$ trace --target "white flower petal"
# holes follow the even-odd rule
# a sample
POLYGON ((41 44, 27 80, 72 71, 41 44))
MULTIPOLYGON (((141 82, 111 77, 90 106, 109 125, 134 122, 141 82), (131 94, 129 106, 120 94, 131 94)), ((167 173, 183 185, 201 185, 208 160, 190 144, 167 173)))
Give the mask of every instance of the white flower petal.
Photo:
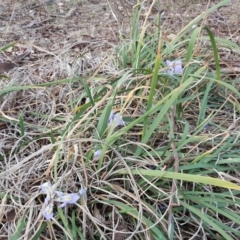
POLYGON ((59 191, 55 191, 55 193, 59 196, 57 197, 61 197, 65 194, 63 192, 59 191))
POLYGON ((63 206, 61 205, 65 206, 67 204, 74 204, 79 200, 80 196, 78 193, 72 193, 70 194, 64 194, 64 195, 60 197, 55 199, 56 202, 61 202, 63 203, 59 206, 63 206))
POLYGON ((48 194, 44 200, 44 205, 47 206, 48 205, 50 201, 50 196, 49 198, 48 194))
POLYGON ((41 189, 44 194, 50 195, 51 192, 52 194, 52 186, 50 182, 49 181, 45 183, 40 186, 41 189))
POLYGON ((53 204, 50 204, 44 208, 42 213, 44 217, 48 220, 52 219, 53 217, 53 204))

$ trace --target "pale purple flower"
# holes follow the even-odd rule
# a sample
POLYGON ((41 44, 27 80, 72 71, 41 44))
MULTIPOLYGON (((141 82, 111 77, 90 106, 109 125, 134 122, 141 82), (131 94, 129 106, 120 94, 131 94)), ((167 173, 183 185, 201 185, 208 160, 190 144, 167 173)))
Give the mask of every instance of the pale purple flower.
POLYGON ((122 126, 126 125, 125 124, 125 122, 123 120, 121 115, 119 114, 121 113, 114 113, 111 111, 108 122, 108 125, 110 125, 114 123, 116 124, 115 127, 122 126))
POLYGON ((51 183, 49 181, 45 183, 40 186, 41 190, 44 194, 48 195, 48 196, 52 194, 53 191, 51 183))
POLYGON ((59 205, 59 208, 64 207, 68 204, 75 204, 80 198, 81 197, 86 195, 87 188, 86 187, 82 189, 80 189, 78 193, 72 193, 68 194, 56 191, 56 192, 58 196, 58 198, 54 199, 54 201, 63 203, 59 205))
POLYGON ((94 158, 99 158, 102 152, 102 149, 98 149, 100 150, 95 151, 93 157, 94 158))
POLYGON ((63 207, 67 205, 68 204, 75 204, 79 199, 81 197, 85 196, 87 191, 87 188, 80 189, 78 193, 69 193, 71 194, 60 192, 62 191, 55 191, 52 186, 50 182, 46 182, 40 186, 42 193, 46 194, 46 197, 44 201, 44 208, 42 213, 44 217, 48 220, 52 219, 53 217, 53 203, 54 201, 59 202, 61 203, 59 207, 63 207))
POLYGON ((44 209, 42 213, 44 217, 48 220, 52 219, 53 217, 53 204, 51 203, 47 205, 44 209))
POLYGON ((167 73, 171 75, 176 74, 182 74, 183 72, 182 61, 180 60, 173 60, 175 61, 166 60, 166 63, 168 67, 167 73))
POLYGON ((63 204, 59 205, 59 208, 66 206, 68 204, 74 204, 79 200, 80 196, 78 193, 72 193, 68 194, 64 194, 58 198, 55 199, 56 202, 60 202, 63 204))
POLYGON ((114 120, 114 112, 111 111, 108 121, 108 124, 111 124, 114 120))
POLYGON ((54 192, 52 186, 50 182, 49 181, 45 183, 40 186, 40 188, 42 192, 43 193, 47 195, 44 201, 45 206, 47 206, 49 202, 50 202, 53 197, 54 192))
POLYGON ((46 194, 46 197, 44 201, 44 209, 42 213, 44 217, 48 220, 51 220, 49 219, 53 218, 53 203, 52 203, 54 192, 53 188, 50 182, 48 181, 40 186, 42 193, 46 194))
POLYGON ((180 60, 176 60, 174 63, 174 73, 179 74, 183 74, 183 72, 182 61, 180 60))

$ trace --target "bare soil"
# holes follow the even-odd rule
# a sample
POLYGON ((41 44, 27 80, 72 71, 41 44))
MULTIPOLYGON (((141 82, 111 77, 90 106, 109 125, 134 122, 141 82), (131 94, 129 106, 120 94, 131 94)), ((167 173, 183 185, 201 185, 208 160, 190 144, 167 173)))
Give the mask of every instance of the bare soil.
MULTIPOLYGON (((104 0, 100 1, 96 0, 53 0, 47 1, 19 0, 3 0, 0 6, 0 26, 1 38, 0 46, 4 46, 12 42, 18 41, 18 46, 6 53, 0 56, 0 62, 12 62, 20 66, 42 64, 44 59, 48 59, 69 52, 69 59, 70 63, 77 58, 85 56, 88 60, 105 53, 109 49, 120 43, 121 36, 128 38, 131 27, 131 15, 132 9, 136 1, 130 0, 104 0)), ((173 34, 178 32, 192 20, 208 8, 220 1, 194 1, 190 0, 170 1, 161 1, 161 6, 156 0, 148 21, 153 24, 157 15, 161 12, 162 26, 165 35, 173 34)), ((218 36, 224 37, 233 41, 238 44, 240 43, 239 35, 240 27, 240 2, 237 0, 232 0, 228 5, 221 8, 207 18, 205 24, 218 36)), ((148 0, 144 1, 143 16, 147 12, 152 1, 148 0)))

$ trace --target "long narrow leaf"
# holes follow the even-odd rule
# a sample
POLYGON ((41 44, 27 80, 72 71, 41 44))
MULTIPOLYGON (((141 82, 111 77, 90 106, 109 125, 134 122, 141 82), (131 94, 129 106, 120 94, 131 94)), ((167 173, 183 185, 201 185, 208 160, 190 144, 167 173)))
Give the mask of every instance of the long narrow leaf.
MULTIPOLYGON (((194 182, 199 183, 212 185, 224 188, 240 190, 240 186, 231 182, 215 178, 188 174, 173 172, 154 170, 146 170, 140 169, 138 170, 131 170, 131 174, 136 175, 140 175, 156 177, 163 178, 175 179, 185 181, 194 182)), ((126 170, 121 170, 117 171, 120 174, 126 174, 130 173, 126 170)))

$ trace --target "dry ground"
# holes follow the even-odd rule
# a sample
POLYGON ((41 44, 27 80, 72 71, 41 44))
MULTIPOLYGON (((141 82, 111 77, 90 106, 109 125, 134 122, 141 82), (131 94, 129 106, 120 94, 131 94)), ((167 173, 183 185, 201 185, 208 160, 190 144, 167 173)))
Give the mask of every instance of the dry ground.
MULTIPOLYGON (((46 69, 46 65, 51 66, 56 59, 55 56, 59 56, 69 66, 68 72, 58 66, 54 66, 54 73, 50 74, 50 78, 58 79, 67 75, 72 71, 76 73, 83 73, 86 69, 93 68, 99 65, 107 50, 120 42, 120 36, 128 38, 131 27, 131 13, 134 2, 133 0, 129 1, 105 0, 101 1, 91 0, 72 0, 68 1, 64 0, 40 1, 11 1, 3 0, 0 5, 0 11, 1 23, 0 21, 1 40, 0 45, 5 46, 11 42, 18 41, 17 47, 7 53, 0 56, 2 62, 8 61, 13 62, 23 69, 34 68, 37 75, 38 69, 46 69), (91 65, 87 64, 90 59, 91 65)), ((149 17, 149 21, 152 25, 160 8, 163 32, 168 36, 178 32, 192 20, 202 12, 219 1, 197 1, 188 0, 170 1, 162 1, 160 6, 157 0, 149 17)), ((212 29, 217 36, 223 36, 239 44, 240 2, 237 0, 232 0, 228 6, 223 7, 208 17, 204 24, 212 29)), ((147 12, 151 1, 145 1, 143 14, 147 12)), ((38 81, 49 81, 46 78, 38 81)), ((235 59, 227 59, 231 61, 235 59)))
MULTIPOLYGON (((49 82, 71 76, 92 74, 109 56, 113 56, 112 48, 121 43, 122 39, 128 38, 131 28, 131 11, 135 1, 118 0, 104 0, 100 1, 96 0, 83 1, 79 0, 62 1, 8 0, 2 0, 0 4, 0 30, 1 34, 0 43, 1 48, 12 42, 18 42, 15 46, 0 55, 0 62, 12 62, 17 66, 7 73, 10 78, 1 82, 1 88, 11 85, 29 85, 49 82)), ((61 117, 70 118, 71 109, 66 105, 66 97, 71 92, 73 98, 78 95, 78 91, 72 91, 71 86, 63 86, 59 85, 51 88, 49 92, 42 89, 38 89, 9 94, 0 99, 0 116, 9 119, 9 123, 0 122, 0 155, 4 156, 8 152, 15 161, 28 156, 28 152, 35 153, 48 142, 43 139, 35 142, 28 146, 15 158, 11 150, 19 144, 19 133, 15 127, 14 121, 18 120, 20 113, 28 124, 27 134, 31 137, 31 124, 36 126, 35 135, 46 127, 56 129, 60 123, 61 117), (43 120, 45 115, 53 116, 52 119, 59 117, 58 122, 43 120), (42 116, 33 115, 33 112, 42 116)), ((193 1, 189 0, 169 1, 165 0, 160 7, 156 3, 149 18, 149 22, 153 27, 155 18, 160 12, 163 31, 167 38, 171 38, 171 34, 176 34, 193 19, 206 9, 214 4, 214 1, 193 1)), ((205 24, 211 28, 216 36, 222 36, 240 45, 239 35, 240 31, 240 0, 232 0, 228 6, 223 7, 207 18, 205 24)), ((40 178, 40 173, 45 172, 46 163, 39 163, 36 158, 34 168, 26 164, 26 176, 22 179, 18 179, 14 173, 8 178, 8 185, 2 184, 1 191, 8 192, 9 188, 16 188, 16 196, 18 192, 17 188, 25 181, 20 193, 27 197, 40 178)), ((224 51, 221 55, 221 61, 228 69, 232 67, 239 68, 239 56, 230 51, 224 51)), ((117 71, 109 60, 109 64, 104 64, 101 69, 101 73, 111 74, 117 71)), ((151 1, 144 1, 143 20, 151 1)), ((9 167, 9 163, 2 161, 0 166, 3 170, 9 167)), ((47 152, 43 157, 47 159, 52 159, 52 152, 47 152)), ((13 220, 9 215, 3 217, 4 222, 9 222, 13 220)))

